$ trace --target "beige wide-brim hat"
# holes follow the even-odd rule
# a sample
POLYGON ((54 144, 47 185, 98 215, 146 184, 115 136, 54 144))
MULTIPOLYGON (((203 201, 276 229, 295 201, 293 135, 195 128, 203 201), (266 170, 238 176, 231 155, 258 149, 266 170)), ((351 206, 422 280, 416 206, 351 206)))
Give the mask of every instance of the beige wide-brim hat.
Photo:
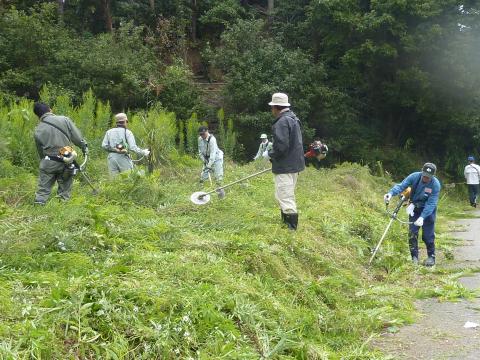
POLYGON ((273 106, 286 106, 286 107, 290 106, 290 103, 288 101, 288 95, 287 95, 283 93, 275 93, 272 95, 272 99, 271 102, 268 103, 268 105, 273 106))
POLYGON ((123 123, 127 121, 128 121, 127 115, 124 113, 119 113, 114 116, 117 123, 123 123))

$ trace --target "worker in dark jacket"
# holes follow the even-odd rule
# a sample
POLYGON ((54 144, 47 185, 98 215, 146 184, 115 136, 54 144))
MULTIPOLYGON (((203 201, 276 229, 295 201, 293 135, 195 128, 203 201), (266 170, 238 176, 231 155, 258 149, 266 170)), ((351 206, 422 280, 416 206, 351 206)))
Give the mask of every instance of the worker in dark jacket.
POLYGON ((436 167, 434 163, 425 163, 422 168, 422 172, 415 172, 406 177, 401 183, 394 186, 384 196, 384 200, 387 204, 392 197, 401 193, 409 187, 411 188, 410 204, 406 209, 409 219, 411 223, 409 227, 409 244, 413 264, 418 264, 418 236, 420 228, 422 228, 422 237, 427 249, 427 258, 424 263, 425 266, 431 266, 435 265, 435 234, 434 230, 435 224, 437 207, 441 186, 439 180, 435 177, 436 167))
POLYGON ((38 185, 38 189, 35 196, 35 204, 43 205, 47 202, 53 186, 57 181, 58 185, 58 197, 65 201, 70 198, 73 181, 73 174, 70 170, 76 157, 76 153, 72 147, 72 143, 81 148, 84 155, 88 152, 87 143, 83 138, 81 133, 71 120, 67 117, 54 115, 48 105, 41 103, 34 103, 34 113, 38 116, 40 121, 35 129, 34 136, 38 153, 41 158, 38 185))
POLYGON ((275 118, 272 128, 273 140, 273 144, 272 148, 268 153, 272 163, 272 172, 274 173, 275 189, 275 196, 280 205, 282 221, 292 230, 296 230, 298 225, 298 215, 295 197, 295 189, 299 172, 305 169, 305 163, 303 149, 303 144, 300 121, 294 113, 289 108, 288 96, 283 93, 274 93, 270 104, 272 113, 275 118))
POLYGON ((319 140, 315 140, 309 147, 307 152, 305 154, 304 153, 306 166, 308 166, 312 163, 314 165, 316 169, 319 169, 321 160, 325 159, 327 155, 328 151, 328 148, 326 144, 324 144, 319 140))

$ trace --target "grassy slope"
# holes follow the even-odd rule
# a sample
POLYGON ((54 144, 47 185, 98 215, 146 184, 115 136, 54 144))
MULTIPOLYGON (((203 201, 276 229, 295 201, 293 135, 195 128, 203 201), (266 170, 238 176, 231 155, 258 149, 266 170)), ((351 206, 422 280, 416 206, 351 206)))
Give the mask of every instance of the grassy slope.
MULTIPOLYGON (((163 170, 153 178, 134 177, 101 184, 101 195, 92 198, 86 185, 76 184, 74 198, 66 205, 53 199, 44 209, 29 205, 35 186, 35 177, 2 163, 0 169, 0 234, 0 358, 119 358, 152 359, 196 358, 254 359, 263 358, 290 359, 382 358, 367 347, 370 336, 386 328, 392 329, 412 319, 414 294, 433 295, 457 294, 463 291, 448 278, 423 269, 413 269, 407 260, 406 229, 395 223, 374 267, 366 268, 370 249, 378 240, 387 223, 380 195, 389 187, 388 180, 371 177, 367 169, 354 165, 344 165, 334 170, 307 169, 300 177, 297 194, 300 211, 300 228, 295 234, 280 226, 280 215, 274 199, 271 174, 266 174, 245 184, 232 187, 223 202, 213 197, 208 206, 196 207, 189 202, 189 195, 196 189, 197 171, 190 168, 163 170), (442 281, 450 287, 446 290, 438 286, 442 281)), ((255 172, 254 164, 243 167, 228 167, 227 182, 255 172)))

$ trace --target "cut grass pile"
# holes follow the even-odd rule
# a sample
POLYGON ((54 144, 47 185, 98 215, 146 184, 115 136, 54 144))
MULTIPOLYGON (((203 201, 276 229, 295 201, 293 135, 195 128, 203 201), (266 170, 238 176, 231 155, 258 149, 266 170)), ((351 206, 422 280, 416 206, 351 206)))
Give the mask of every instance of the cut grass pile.
MULTIPOLYGON (((86 185, 76 183, 73 199, 65 204, 53 199, 44 207, 31 206, 36 180, 34 176, 3 161, 0 170, 0 359, 48 359, 91 358, 114 359, 337 359, 374 359, 383 357, 367 346, 372 335, 389 328, 394 328, 413 319, 413 301, 418 294, 442 296, 442 282, 447 285, 448 298, 469 295, 452 284, 451 275, 412 267, 409 262, 405 226, 395 222, 372 268, 366 266, 370 254, 388 222, 381 196, 391 186, 388 180, 371 176, 367 168, 347 163, 332 170, 307 169, 299 178, 297 200, 300 211, 299 230, 292 233, 280 225, 280 213, 274 199, 272 177, 269 173, 227 190, 227 197, 220 201, 214 196, 207 206, 195 206, 189 202, 190 193, 199 190, 197 183, 198 170, 185 160, 185 166, 160 170, 149 178, 135 174, 109 182, 100 175, 104 163, 93 164, 93 174, 101 191, 95 198, 86 185)), ((240 167, 228 164, 226 171, 228 182, 258 171, 255 164, 240 167)))

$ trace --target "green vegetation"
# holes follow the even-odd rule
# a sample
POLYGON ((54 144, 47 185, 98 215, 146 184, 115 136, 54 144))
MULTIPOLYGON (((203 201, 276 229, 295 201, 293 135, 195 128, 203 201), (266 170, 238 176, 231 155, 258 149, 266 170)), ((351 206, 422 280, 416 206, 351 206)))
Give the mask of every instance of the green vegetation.
MULTIPOLYGON (((405 228, 395 223, 372 268, 366 266, 370 252, 387 223, 380 192, 389 185, 386 179, 372 177, 366 167, 345 164, 333 170, 308 170, 300 177, 297 196, 301 211, 300 228, 295 234, 281 227, 269 175, 253 179, 249 183, 231 188, 226 199, 221 201, 215 198, 206 206, 196 207, 189 202, 189 195, 196 189, 199 164, 187 155, 177 155, 176 166, 162 167, 147 178, 136 172, 109 183, 105 178, 105 163, 100 159, 89 165, 101 190, 98 196, 92 196, 86 184, 76 183, 73 200, 66 204, 53 199, 44 207, 32 207, 31 202, 36 183, 33 174, 3 159, 0 169, 0 233, 0 289, 0 356, 5 359, 50 358, 198 358, 279 359, 382 358, 369 349, 368 342, 373 334, 412 321, 414 296, 438 296, 448 299, 470 295, 453 282, 452 276, 412 267, 408 261, 405 228)), ((227 182, 254 172, 256 164, 240 167, 227 163, 227 182)))
MULTIPOLYGON (((169 112, 157 104, 149 109, 129 113, 129 127, 136 135, 140 144, 152 150, 149 167, 150 171, 162 164, 169 164, 176 162, 177 166, 181 166, 181 160, 178 154, 197 154, 197 131, 200 123, 195 112, 186 122, 176 120, 176 113, 169 112)), ((38 165, 38 157, 33 139, 33 131, 39 119, 33 113, 33 101, 22 100, 5 104, 0 104, 0 129, 3 137, 0 143, 0 157, 8 160, 14 165, 36 172, 38 165)), ((82 95, 82 102, 77 106, 73 105, 69 96, 65 94, 59 95, 52 94, 51 87, 44 86, 40 94, 42 100, 52 105, 53 112, 70 117, 79 127, 90 145, 93 157, 100 157, 105 154, 100 147, 105 131, 114 126, 110 104, 97 99, 90 90, 82 95)), ((218 130, 216 136, 220 145, 224 149, 226 156, 231 158, 241 149, 237 144, 237 137, 232 119, 225 120, 224 111, 220 109, 217 116, 218 130)))
MULTIPOLYGON (((437 162, 440 178, 460 177, 466 152, 478 155, 480 94, 479 1, 232 0, 53 1, 7 0, 0 2, 0 294, 0 359, 383 359, 368 343, 380 332, 393 332, 415 318, 413 300, 431 296, 448 301, 475 296, 456 281, 463 270, 414 268, 409 262, 405 225, 395 222, 372 267, 365 266, 388 221, 381 197, 394 177, 403 176, 426 160, 437 162), (226 183, 258 171, 264 163, 239 164, 257 150, 259 132, 269 133, 271 118, 267 104, 273 92, 285 91, 303 123, 305 144, 317 136, 329 144, 328 169, 308 169, 300 176, 297 193, 300 215, 300 230, 293 233, 281 227, 271 179, 267 174, 227 190, 227 197, 198 208, 188 200, 191 193, 199 190, 200 161, 196 158, 198 125, 209 123, 226 155, 226 183), (53 197, 45 207, 32 206, 38 162, 32 134, 38 120, 31 111, 34 99, 48 102, 58 114, 69 116, 86 136, 92 157, 86 169, 100 191, 95 197, 80 175, 77 179, 72 200, 66 204, 53 197), (153 151, 148 161, 139 159, 135 170, 112 181, 107 179, 106 153, 99 147, 105 131, 112 126, 112 113, 126 111, 139 145, 153 151)), ((463 188, 444 188, 440 199, 438 235, 439 262, 450 262, 455 241, 449 238, 447 220, 465 215, 457 199, 463 188)))
POLYGON ((235 160, 251 159, 258 146, 258 133, 269 133, 271 118, 267 104, 273 92, 283 91, 289 94, 294 110, 302 120, 306 145, 315 137, 321 137, 330 147, 329 165, 345 161, 367 164, 373 169, 380 161, 385 170, 397 177, 418 168, 423 161, 433 161, 450 177, 461 176, 464 159, 468 153, 479 156, 480 58, 480 1, 443 0, 392 1, 346 0, 140 0, 80 0, 58 1, 4 0, 0 4, 0 98, 7 100, 38 99, 43 86, 48 85, 54 95, 68 95, 76 107, 82 102, 82 95, 91 89, 97 98, 111 105, 113 111, 145 111, 160 104, 167 112, 174 112, 178 121, 187 121, 194 113, 217 129, 217 108, 225 108, 226 118, 234 122, 241 151, 234 151, 235 160))

